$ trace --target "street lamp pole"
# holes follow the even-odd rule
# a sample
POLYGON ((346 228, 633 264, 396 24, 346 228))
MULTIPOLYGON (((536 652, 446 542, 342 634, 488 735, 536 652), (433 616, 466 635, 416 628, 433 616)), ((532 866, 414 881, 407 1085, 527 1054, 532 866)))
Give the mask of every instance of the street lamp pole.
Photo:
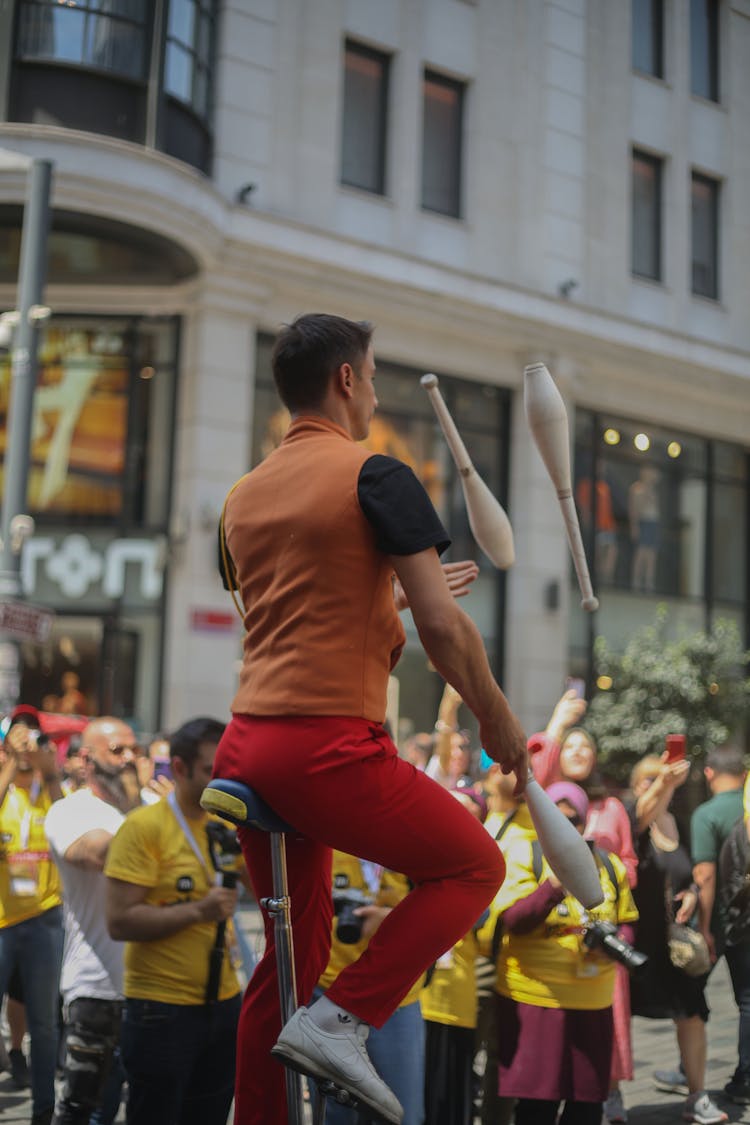
MULTIPOLYGON (((2 511, 0 518, 0 599, 16 600, 21 596, 21 549, 25 538, 33 529, 33 523, 24 514, 26 509, 34 390, 36 385, 39 323, 49 312, 43 305, 43 294, 46 277, 48 236, 50 224, 50 201, 53 167, 51 160, 31 160, 22 232, 16 321, 11 356, 11 383, 7 418, 2 511)), ((20 651, 15 637, 0 633, 0 712, 9 710, 17 702, 20 689, 20 651)))

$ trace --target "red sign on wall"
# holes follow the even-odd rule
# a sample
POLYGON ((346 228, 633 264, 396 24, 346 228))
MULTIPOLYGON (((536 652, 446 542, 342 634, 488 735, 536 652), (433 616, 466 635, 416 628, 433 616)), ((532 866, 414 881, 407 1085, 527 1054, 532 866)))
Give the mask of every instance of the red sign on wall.
POLYGON ((192 609, 190 621, 192 630, 219 633, 227 633, 235 631, 236 627, 240 622, 238 614, 234 611, 221 611, 205 609, 192 609))

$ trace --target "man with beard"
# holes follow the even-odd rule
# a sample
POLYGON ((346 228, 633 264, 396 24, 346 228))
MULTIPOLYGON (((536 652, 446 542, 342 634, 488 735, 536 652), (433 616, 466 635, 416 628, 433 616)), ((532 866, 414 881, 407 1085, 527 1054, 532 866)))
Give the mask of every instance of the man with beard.
POLYGON ((32 1125, 49 1125, 54 1108, 54 1083, 58 1036, 57 996, 63 936, 59 874, 51 857, 44 829, 45 817, 53 802, 62 797, 54 747, 40 734, 38 712, 22 705, 13 711, 0 765, 0 999, 5 994, 14 966, 19 967, 31 1045, 32 1125))
POLYGON ((55 1107, 55 1125, 87 1125, 93 1112, 106 1103, 106 1109, 97 1116, 106 1123, 116 1115, 122 1081, 119 1063, 112 1067, 119 1041, 123 996, 123 947, 109 937, 105 920, 105 883, 103 869, 110 842, 124 819, 124 814, 139 804, 139 787, 135 767, 136 737, 131 728, 119 719, 107 717, 92 721, 82 732, 81 751, 85 773, 85 785, 52 807, 46 821, 47 837, 63 881, 65 942, 60 989, 63 997, 66 1040, 63 1089, 55 1107))

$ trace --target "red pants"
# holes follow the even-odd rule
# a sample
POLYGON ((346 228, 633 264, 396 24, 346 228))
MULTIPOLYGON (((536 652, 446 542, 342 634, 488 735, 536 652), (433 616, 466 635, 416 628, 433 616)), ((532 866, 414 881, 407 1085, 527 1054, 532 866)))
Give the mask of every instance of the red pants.
MULTIPOLYGON (((382 1025, 424 970, 471 929, 496 892, 504 876, 504 862, 496 843, 470 813, 448 792, 398 757, 396 748, 381 726, 350 718, 256 718, 236 715, 227 727, 216 756, 213 776, 244 781, 301 834, 287 837, 287 859, 299 1001, 306 1004, 328 961, 331 932, 331 848, 368 859, 408 876, 416 888, 387 916, 360 959, 344 970, 328 991, 329 999, 377 1028, 382 1025)), ((236 1125, 285 1125, 287 1119, 283 1067, 268 1055, 281 1027, 272 920, 265 919, 266 949, 245 994, 239 1028, 235 1112, 236 1125)), ((272 894, 269 836, 262 831, 242 830, 239 835, 257 899, 272 894)))

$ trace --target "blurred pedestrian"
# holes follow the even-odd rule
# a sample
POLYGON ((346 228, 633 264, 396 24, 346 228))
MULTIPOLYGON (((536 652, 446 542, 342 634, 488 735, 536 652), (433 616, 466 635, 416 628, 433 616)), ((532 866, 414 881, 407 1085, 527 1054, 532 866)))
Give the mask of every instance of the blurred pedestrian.
MULTIPOLYGON (((546 863, 536 838, 517 837, 506 853, 507 875, 496 901, 502 922, 496 985, 498 1026, 499 1094, 516 1098, 515 1125, 555 1125, 561 1102, 565 1102, 559 1125, 599 1125, 609 1088, 613 1035, 612 1003, 616 966, 606 953, 600 937, 592 941, 590 934, 601 935, 601 928, 588 930, 592 923, 616 926, 618 937, 629 942, 637 915, 624 866, 618 856, 595 850, 604 900, 592 918, 564 888, 546 863), (544 1052, 540 1066, 540 1043, 544 1052)), ((550 786, 549 795, 579 832, 584 832, 589 799, 580 787, 567 781, 550 786)))
POLYGON ((105 717, 92 721, 82 732, 81 757, 87 784, 54 805, 46 817, 46 833, 63 882, 65 942, 60 988, 64 1004, 65 1046, 62 1087, 56 1105, 54 1125, 86 1125, 97 1110, 99 1125, 110 1125, 119 1107, 123 1075, 118 1057, 123 996, 123 946, 111 938, 106 928, 104 864, 111 841, 129 811, 139 804, 140 793, 135 768, 137 741, 132 728, 117 718, 105 717))
POLYGON ((700 1125, 721 1125, 728 1116, 716 1106, 705 1089, 706 1027, 709 1011, 705 996, 706 976, 690 976, 672 963, 669 950, 669 927, 672 920, 688 925, 697 910, 698 890, 693 881, 690 855, 680 842, 676 821, 669 808, 675 790, 686 781, 690 767, 686 760, 669 763, 664 756, 647 755, 634 766, 630 780, 634 803, 631 808, 633 834, 639 861, 638 880, 634 895, 639 917, 634 945, 649 958, 643 972, 631 981, 631 1007, 634 1014, 651 1019, 668 1018, 674 1020, 687 1089, 683 1117, 700 1125))
POLYGON ((211 718, 198 718, 185 723, 169 738, 174 789, 164 801, 134 809, 110 843, 105 869, 107 880, 107 922, 111 938, 125 942, 125 1005, 121 1037, 122 1056, 129 1086, 127 1125, 225 1125, 231 1103, 235 1072, 235 1044, 240 1003, 231 917, 237 901, 237 890, 220 884, 208 833, 209 819, 199 804, 202 793, 210 779, 217 745, 225 725, 211 718))
POLYGON ((13 711, 3 747, 4 758, 0 766, 0 981, 0 997, 6 993, 11 972, 16 964, 19 970, 30 1039, 30 1067, 32 1098, 32 1125, 50 1125, 55 1097, 54 1082, 59 1037, 58 1016, 58 989, 63 937, 60 882, 44 829, 44 820, 53 802, 63 797, 54 748, 40 731, 38 714, 35 709, 21 706, 13 711))

